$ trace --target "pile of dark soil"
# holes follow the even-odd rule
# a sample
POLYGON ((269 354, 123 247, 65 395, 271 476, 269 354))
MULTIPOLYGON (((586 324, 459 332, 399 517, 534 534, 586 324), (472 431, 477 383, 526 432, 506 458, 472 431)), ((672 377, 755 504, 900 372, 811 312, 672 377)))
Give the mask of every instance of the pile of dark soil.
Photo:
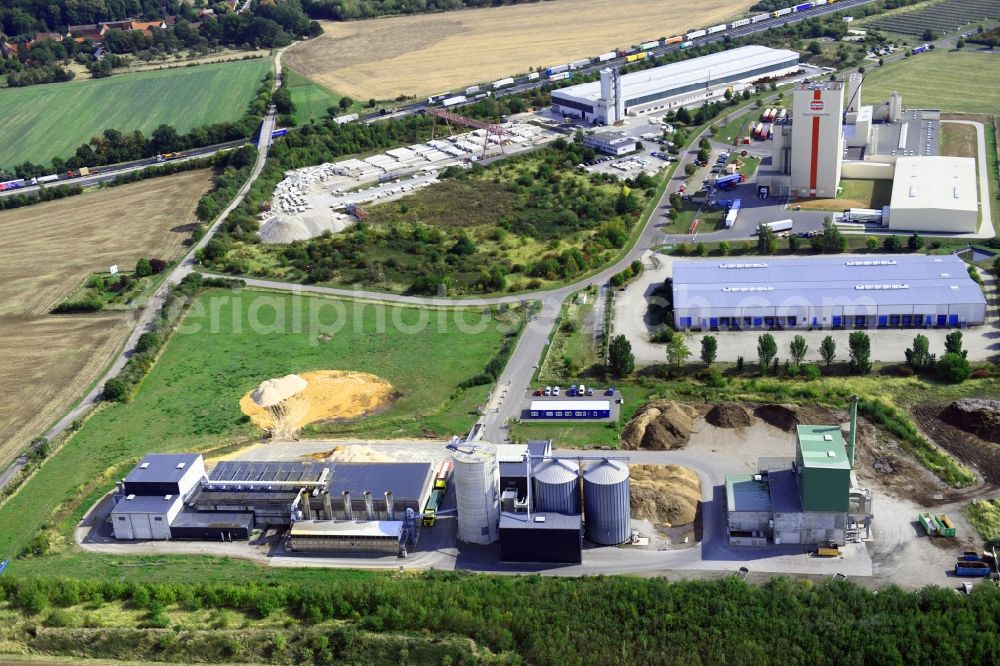
POLYGON ((713 426, 720 428, 746 428, 752 426, 755 420, 754 416, 743 406, 735 403, 724 403, 712 407, 705 416, 706 422, 713 426))
POLYGON ((1000 401, 971 398, 956 400, 941 412, 940 417, 943 421, 953 426, 975 435, 989 442, 1000 443, 1000 401))

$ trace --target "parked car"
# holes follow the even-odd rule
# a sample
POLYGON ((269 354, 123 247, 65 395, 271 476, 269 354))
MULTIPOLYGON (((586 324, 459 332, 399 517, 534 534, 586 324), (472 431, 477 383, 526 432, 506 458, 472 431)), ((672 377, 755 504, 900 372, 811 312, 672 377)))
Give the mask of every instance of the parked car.
POLYGON ((560 388, 559 386, 555 386, 552 391, 552 395, 555 396, 559 396, 560 392, 560 388))
POLYGON ((544 395, 546 396, 550 396, 554 393, 552 393, 552 388, 551 386, 547 386, 544 391, 544 395))
POLYGON ((541 396, 542 394, 542 389, 536 389, 533 393, 534 396, 541 396))
POLYGON ((577 394, 582 396, 585 395, 585 387, 582 383, 579 387, 577 394))
POLYGON ((586 394, 588 396, 593 396, 594 394, 594 389, 592 388, 588 388, 586 394))
POLYGON ((615 391, 615 389, 612 385, 610 388, 609 386, 605 392, 605 395, 610 396, 614 395, 615 391))

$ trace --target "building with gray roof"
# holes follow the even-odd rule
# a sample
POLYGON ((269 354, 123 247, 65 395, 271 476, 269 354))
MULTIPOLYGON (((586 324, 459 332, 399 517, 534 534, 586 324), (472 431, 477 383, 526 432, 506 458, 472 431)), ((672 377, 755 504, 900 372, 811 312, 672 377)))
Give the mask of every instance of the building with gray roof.
MULTIPOLYGON (((723 97, 726 90, 742 91, 757 81, 777 78, 799 70, 799 54, 793 51, 750 45, 623 75, 620 78, 620 96, 624 114, 629 115, 702 103, 723 97)), ((611 77, 602 75, 602 80, 562 88, 551 93, 553 112, 604 124, 610 124, 618 120, 611 77)))
POLYGON ((716 260, 676 261, 673 267, 673 297, 675 330, 810 329, 843 328, 908 327, 916 328, 973 326, 984 324, 986 303, 981 287, 969 277, 965 263, 955 255, 868 255, 861 257, 848 256, 723 258, 716 260))

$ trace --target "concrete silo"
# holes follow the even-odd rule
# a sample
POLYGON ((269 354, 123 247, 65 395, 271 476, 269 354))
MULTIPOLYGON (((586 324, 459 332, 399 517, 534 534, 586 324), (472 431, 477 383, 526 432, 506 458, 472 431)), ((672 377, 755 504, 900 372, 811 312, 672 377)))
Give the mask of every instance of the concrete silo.
POLYGON ((469 543, 480 544, 489 544, 497 540, 500 510, 499 495, 499 470, 496 448, 493 444, 481 441, 474 444, 460 445, 453 454, 454 467, 453 474, 456 489, 458 534, 459 540, 469 543))
POLYGON ((576 461, 552 459, 536 463, 533 468, 534 490, 534 509, 539 512, 549 512, 565 514, 580 514, 580 500, 578 466, 576 461))
POLYGON ((584 470, 583 481, 585 530, 586 538, 593 543, 603 545, 613 545, 625 542, 630 534, 630 499, 629 468, 626 461, 611 460, 606 458, 584 470))

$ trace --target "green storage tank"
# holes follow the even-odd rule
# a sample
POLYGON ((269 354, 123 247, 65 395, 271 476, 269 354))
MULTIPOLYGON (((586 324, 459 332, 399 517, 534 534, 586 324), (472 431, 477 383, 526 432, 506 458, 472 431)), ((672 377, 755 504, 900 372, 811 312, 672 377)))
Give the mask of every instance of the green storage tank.
POLYGON ((847 454, 845 442, 838 426, 799 425, 797 429, 798 444, 796 453, 797 477, 803 510, 811 512, 846 512, 849 508, 850 477, 851 467, 847 454))

